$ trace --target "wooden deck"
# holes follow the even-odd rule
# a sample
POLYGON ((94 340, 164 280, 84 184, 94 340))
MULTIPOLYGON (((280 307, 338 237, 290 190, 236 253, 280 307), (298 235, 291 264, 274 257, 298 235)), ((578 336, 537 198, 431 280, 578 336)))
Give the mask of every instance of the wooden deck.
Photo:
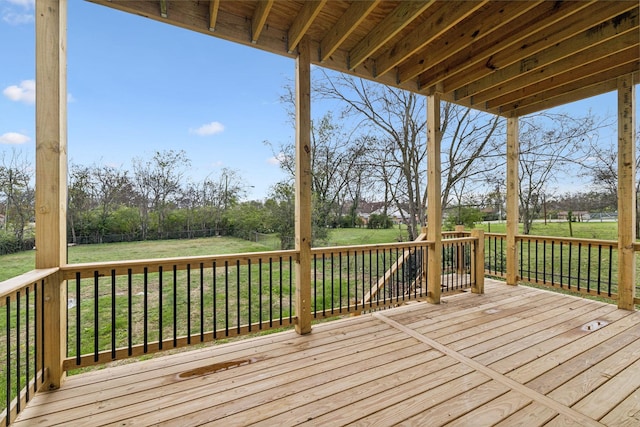
POLYGON ((184 426, 199 425, 369 425, 533 426, 538 425, 640 425, 640 313, 620 310, 611 305, 543 291, 488 281, 485 295, 461 294, 445 298, 440 306, 417 303, 386 311, 316 325, 310 335, 298 336, 293 332, 284 332, 105 369, 70 377, 60 391, 39 393, 19 417, 15 425, 117 425, 121 426, 166 425, 184 426))

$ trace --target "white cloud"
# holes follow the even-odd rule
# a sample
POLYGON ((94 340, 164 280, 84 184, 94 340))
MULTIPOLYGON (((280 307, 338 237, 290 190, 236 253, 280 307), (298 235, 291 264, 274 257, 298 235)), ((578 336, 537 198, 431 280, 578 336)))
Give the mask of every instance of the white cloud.
POLYGON ((67 102, 70 103, 76 102, 76 98, 70 93, 68 93, 67 96, 67 102))
POLYGON ((5 11, 2 16, 2 20, 7 23, 11 25, 16 25, 29 24, 34 22, 35 18, 33 14, 25 13, 20 13, 9 11, 5 11))
POLYGON ((35 0, 5 0, 9 3, 27 8, 31 8, 31 9, 35 7, 35 0))
POLYGON ((29 137, 23 134, 18 133, 14 132, 8 132, 0 135, 0 144, 5 144, 16 145, 23 144, 29 141, 30 139, 29 137))
POLYGON ((286 155, 282 152, 281 152, 276 155, 276 156, 268 158, 267 161, 267 163, 274 165, 279 165, 286 160, 286 155))
POLYGON ((213 122, 203 125, 196 129, 189 129, 190 133, 196 134, 201 136, 205 136, 212 135, 220 133, 224 131, 224 125, 214 120, 213 122))
MULTIPOLYGON (((35 0, 4 0, 4 3, 8 3, 10 6, 2 11, 2 20, 11 25, 15 25, 30 24, 34 22, 34 16, 31 11, 35 8, 35 0), (21 11, 16 10, 16 8, 21 8, 21 11)), ((3 0, 0 0, 1 4, 3 0)))
POLYGON ((3 90, 3 94, 12 101, 21 102, 28 104, 35 104, 35 80, 24 80, 18 85, 13 85, 8 87, 3 90))

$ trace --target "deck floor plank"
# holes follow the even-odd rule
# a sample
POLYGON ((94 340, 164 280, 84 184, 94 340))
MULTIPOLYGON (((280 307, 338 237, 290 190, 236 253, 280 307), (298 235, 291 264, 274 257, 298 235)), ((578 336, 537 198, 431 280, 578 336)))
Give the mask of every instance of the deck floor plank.
MULTIPOLYGON (((398 374, 401 385, 390 390, 388 380, 384 378, 354 387, 344 388, 332 395, 318 400, 309 399, 302 404, 281 414, 257 424, 266 426, 281 425, 294 425, 313 420, 316 421, 322 417, 328 418, 331 413, 348 406, 347 410, 351 417, 341 411, 342 415, 341 421, 353 421, 363 414, 373 413, 389 407, 414 396, 420 395, 470 373, 472 369, 458 363, 449 358, 443 358, 437 360, 449 365, 431 373, 423 373, 417 378, 411 381, 404 380, 407 374, 403 373, 398 374)), ((429 366, 435 368, 435 364, 429 366)))
POLYGON ((575 357, 570 362, 561 364, 530 381, 526 383, 528 387, 542 394, 547 394, 581 374, 592 373, 600 369, 606 369, 607 373, 602 375, 616 375, 618 371, 614 371, 616 364, 621 362, 620 354, 626 354, 631 353, 640 359, 640 327, 636 326, 626 333, 621 333, 575 357))
POLYGON ((640 390, 636 390, 604 417, 600 420, 603 424, 611 426, 626 427, 632 427, 640 425, 640 390))
MULTIPOLYGON (((540 355, 553 350, 565 344, 575 337, 570 332, 593 319, 609 313, 617 313, 616 308, 604 306, 592 307, 586 306, 584 310, 578 310, 576 316, 561 322, 552 321, 544 325, 539 325, 537 329, 533 329, 526 327, 521 329, 520 339, 514 339, 498 347, 495 343, 486 343, 487 347, 477 356, 473 356, 474 360, 487 365, 499 372, 505 373, 515 369, 535 359, 540 355)), ((470 357, 469 352, 463 350, 462 353, 470 357)), ((624 314, 616 314, 620 317, 624 314)))
MULTIPOLYGON (((261 345, 253 347, 243 345, 221 346, 225 350, 237 350, 212 353, 197 353, 195 359, 190 352, 185 352, 180 355, 172 355, 166 366, 158 365, 158 359, 112 368, 117 372, 99 381, 84 382, 80 384, 75 383, 58 391, 49 392, 36 396, 33 403, 34 407, 45 401, 49 404, 56 401, 74 399, 73 402, 82 402, 82 399, 95 393, 105 394, 108 389, 119 395, 119 387, 131 387, 131 383, 144 383, 157 386, 146 382, 173 375, 203 366, 210 366, 218 363, 223 364, 232 361, 254 359, 267 361, 274 358, 276 354, 284 359, 275 361, 278 365, 302 358, 310 358, 326 352, 340 351, 344 347, 343 340, 346 336, 357 346, 367 344, 374 346, 377 339, 390 343, 395 341, 396 337, 389 337, 394 333, 370 318, 367 323, 357 323, 358 329, 347 329, 337 340, 334 334, 322 333, 299 337, 290 332, 280 333, 275 341, 263 341, 261 345), (136 371, 131 371, 131 367, 137 365, 136 371)), ((84 373, 70 378, 84 377, 84 373)), ((132 392, 138 390, 129 388, 132 392)), ((218 375, 224 377, 224 373, 218 375)))
MULTIPOLYGON (((283 363, 276 357, 268 363, 258 362, 221 372, 208 375, 198 375, 186 380, 179 380, 175 374, 167 375, 161 387, 154 387, 146 381, 134 383, 142 385, 142 390, 133 393, 128 390, 126 395, 117 394, 97 400, 93 398, 93 403, 84 406, 85 417, 90 416, 92 422, 98 423, 110 416, 119 417, 126 413, 129 417, 150 411, 147 401, 153 400, 159 405, 170 405, 183 404, 199 397, 209 397, 211 387, 214 383, 219 396, 215 398, 224 403, 230 400, 233 395, 243 395, 249 391, 259 392, 262 388, 267 389, 284 385, 298 376, 304 378, 318 373, 322 374, 326 368, 320 363, 313 364, 314 358, 309 358, 310 365, 296 364, 292 368, 283 363), (265 381, 260 381, 264 377, 265 381)), ((426 346, 417 346, 418 343, 403 339, 380 346, 371 346, 367 351, 380 355, 380 362, 400 356, 405 352, 412 355, 424 352, 426 346)), ((358 349, 343 347, 333 352, 330 357, 325 358, 339 366, 349 364, 358 349)), ((54 422, 71 422, 74 415, 78 413, 77 407, 55 412, 54 422)))
POLYGON ((500 421, 494 424, 494 427, 535 427, 543 425, 550 421, 558 415, 556 411, 549 407, 538 402, 532 402, 531 404, 524 407, 500 421))
POLYGON ((571 407, 576 410, 595 419, 599 420, 624 400, 628 396, 636 392, 640 389, 640 360, 637 360, 632 364, 613 377, 607 376, 602 376, 601 385, 595 389, 594 386, 599 382, 594 377, 593 381, 586 382, 585 387, 589 387, 592 391, 584 396, 581 400, 571 407))
POLYGON ((288 331, 246 339, 71 376, 59 391, 39 392, 19 416, 15 425, 133 426, 154 425, 180 426, 199 425, 394 425, 401 424, 466 426, 618 425, 627 426, 640 424, 640 313, 619 310, 612 305, 521 286, 511 287, 488 279, 484 295, 462 293, 444 297, 441 305, 413 303, 372 315, 368 314, 317 324, 310 335, 300 336, 288 331), (606 326, 588 332, 581 329, 584 324, 597 319, 609 322, 606 326))

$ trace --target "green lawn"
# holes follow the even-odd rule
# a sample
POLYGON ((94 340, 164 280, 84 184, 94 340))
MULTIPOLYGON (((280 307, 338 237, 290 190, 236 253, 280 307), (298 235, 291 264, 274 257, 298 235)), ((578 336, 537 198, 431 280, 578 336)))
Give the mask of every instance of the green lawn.
MULTIPOLYGON (((68 263, 79 263, 173 257, 268 251, 273 250, 273 244, 262 244, 231 237, 211 237, 188 240, 168 240, 118 243, 73 246, 68 248, 68 263)), ((400 229, 395 228, 384 230, 354 229, 340 229, 330 230, 327 241, 321 242, 321 246, 331 246, 387 243, 407 240, 406 228, 400 229)), ((27 251, 14 254, 0 256, 0 282, 32 270, 35 264, 35 251, 27 251)))
MULTIPOLYGON (((607 240, 617 240, 617 222, 599 222, 593 221, 591 222, 575 222, 571 224, 574 238, 596 239, 607 240)), ((569 222, 549 222, 545 224, 542 222, 534 222, 530 235, 570 237, 569 222)), ((506 233, 506 222, 497 223, 493 222, 491 223, 478 223, 475 227, 484 229, 485 232, 502 233, 506 233)), ((519 229, 522 233, 522 224, 519 229)))

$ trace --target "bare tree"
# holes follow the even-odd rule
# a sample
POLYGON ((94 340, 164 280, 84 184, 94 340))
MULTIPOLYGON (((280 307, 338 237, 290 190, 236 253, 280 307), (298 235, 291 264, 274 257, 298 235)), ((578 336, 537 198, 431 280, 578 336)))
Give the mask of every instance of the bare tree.
POLYGON ((135 187, 138 195, 141 214, 142 234, 145 240, 148 232, 150 211, 156 212, 158 219, 158 233, 162 233, 166 216, 170 203, 179 195, 182 181, 185 174, 191 163, 184 150, 166 150, 164 151, 157 151, 151 159, 134 158, 133 163, 135 187))
MULTIPOLYGON (((320 119, 312 122, 311 143, 311 154, 312 188, 314 208, 314 222, 320 227, 326 227, 336 224, 341 214, 341 208, 349 191, 355 194, 362 189, 366 166, 362 161, 368 142, 365 138, 357 137, 345 132, 342 125, 335 120, 332 113, 328 112, 320 119), (359 183, 360 190, 354 188, 354 183, 359 183)), ((293 143, 283 144, 278 147, 281 168, 288 173, 292 180, 295 175, 295 147, 293 143)), ((316 232, 316 237, 321 237, 316 232)))
MULTIPOLYGON (((426 216, 426 122, 425 99, 413 93, 384 86, 341 74, 329 75, 323 71, 323 78, 316 83, 314 90, 321 98, 337 100, 343 105, 342 118, 348 117, 357 120, 356 127, 363 133, 367 133, 377 144, 368 151, 372 172, 383 187, 385 199, 393 203, 407 225, 411 240, 417 236, 426 216)), ((463 180, 482 179, 484 171, 494 168, 493 159, 498 157, 494 145, 494 134, 498 126, 498 117, 475 113, 468 109, 445 102, 442 113, 443 151, 443 174, 442 203, 445 208, 450 201, 450 195, 454 187, 463 180)))
POLYGON ((520 213, 524 234, 529 234, 533 221, 539 214, 542 207, 543 198, 551 194, 560 172, 565 172, 569 168, 577 169, 578 165, 583 163, 586 155, 582 149, 589 137, 599 126, 594 116, 590 114, 584 117, 575 118, 565 114, 540 114, 534 116, 530 116, 521 121, 520 138, 519 174, 520 182, 520 213))
POLYGON ((33 174, 32 167, 21 152, 12 149, 10 156, 3 152, 0 158, 0 201, 3 201, 4 207, 4 226, 5 232, 12 231, 19 242, 23 241, 26 227, 35 214, 35 191, 31 182, 31 178, 33 174))

